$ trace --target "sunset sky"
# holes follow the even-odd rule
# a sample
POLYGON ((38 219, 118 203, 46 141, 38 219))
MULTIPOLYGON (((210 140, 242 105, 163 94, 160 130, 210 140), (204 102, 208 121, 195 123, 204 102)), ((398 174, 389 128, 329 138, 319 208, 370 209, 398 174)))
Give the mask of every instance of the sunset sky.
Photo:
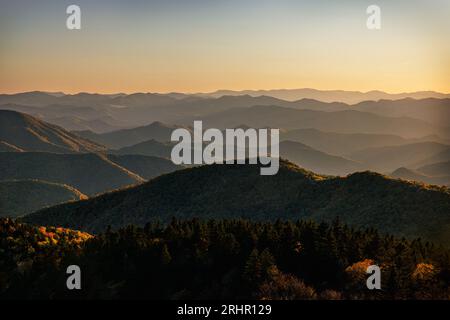
POLYGON ((207 92, 219 89, 255 89, 300 88, 335 89, 367 91, 376 89, 391 92, 430 90, 450 93, 450 0, 410 1, 368 1, 230 0, 90 1, 86 0, 54 1, 0 0, 0 93, 8 93, 37 90, 47 91, 112 93, 117 92, 207 92), (66 7, 71 4, 80 5, 82 13, 82 30, 68 30, 66 26, 66 7), (374 3, 381 7, 382 30, 367 30, 366 25, 366 7, 374 3))

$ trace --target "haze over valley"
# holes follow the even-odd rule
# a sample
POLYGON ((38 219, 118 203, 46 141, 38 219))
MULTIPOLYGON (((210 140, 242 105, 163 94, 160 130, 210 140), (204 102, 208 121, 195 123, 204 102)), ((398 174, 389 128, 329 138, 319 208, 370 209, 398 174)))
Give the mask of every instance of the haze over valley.
MULTIPOLYGON (((407 191, 413 187, 437 194, 448 202, 450 147, 450 129, 449 125, 450 99, 447 95, 428 92, 393 95, 380 92, 363 93, 301 89, 284 91, 244 92, 219 91, 212 94, 165 94, 145 93, 108 95, 83 93, 71 95, 61 93, 29 92, 0 96, 0 185, 3 189, 0 216, 23 216, 53 204, 90 198, 97 204, 96 195, 113 191, 111 199, 121 198, 117 190, 124 189, 123 194, 140 194, 148 180, 151 186, 158 185, 158 176, 185 169, 171 162, 171 151, 175 143, 170 141, 173 130, 180 128, 192 129, 193 120, 202 120, 205 128, 276 128, 280 129, 280 156, 313 175, 324 179, 323 188, 342 183, 346 185, 360 176, 368 184, 354 191, 362 196, 364 192, 370 199, 372 178, 386 185, 387 190, 396 184, 407 191), (16 190, 23 190, 28 194, 42 190, 39 199, 28 197, 28 202, 20 203, 16 190), (376 100, 361 101, 364 97, 376 100), (375 177, 369 171, 379 173, 375 177)), ((173 209, 167 211, 168 216, 177 212, 184 216, 190 212, 199 214, 229 216, 228 211, 245 216, 255 211, 260 219, 269 218, 270 213, 255 209, 270 205, 274 199, 256 200, 255 195, 242 196, 255 199, 254 209, 244 208, 243 202, 237 201, 233 211, 224 202, 213 210, 173 209)), ((75 222, 61 209, 62 216, 45 219, 46 211, 29 217, 44 224, 54 224, 95 231, 102 230, 111 218, 116 206, 121 206, 125 200, 113 201, 107 212, 107 220, 75 222)), ((401 235, 414 235, 413 229, 399 229, 388 223, 370 222, 354 217, 345 221, 351 224, 370 225, 401 235)), ((317 219, 328 218, 328 210, 296 204, 303 216, 317 219)), ((139 216, 137 206, 133 216, 120 221, 140 223, 155 217, 164 217, 165 209, 153 215, 139 216)), ((416 233, 433 238, 443 239, 442 231, 430 231, 436 227, 430 227, 416 233)), ((180 190, 151 187, 159 192, 176 195, 180 199, 185 192, 180 190)), ((293 193, 284 206, 273 209, 273 214, 293 201, 303 201, 301 196, 293 193)), ((151 206, 161 207, 166 200, 158 199, 141 212, 152 212, 151 206)), ((289 191, 286 195, 297 188, 283 179, 283 172, 279 178, 289 191)), ((335 204, 345 202, 343 194, 337 193, 332 197, 335 204)), ((261 178, 261 182, 254 183, 270 186, 273 180, 261 178)), ((230 192, 232 186, 223 186, 218 189, 230 192)), ((224 170, 224 178, 234 171, 224 170)), ((173 179, 183 175, 174 173, 173 179)), ((100 214, 103 209, 92 209, 100 214)), ((323 200, 322 206, 331 200, 323 200)))

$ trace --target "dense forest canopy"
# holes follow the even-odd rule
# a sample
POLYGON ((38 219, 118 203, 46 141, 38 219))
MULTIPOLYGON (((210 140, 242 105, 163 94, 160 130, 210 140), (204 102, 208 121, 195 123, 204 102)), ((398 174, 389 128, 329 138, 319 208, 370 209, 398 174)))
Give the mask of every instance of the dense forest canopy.
POLYGON ((160 299, 320 299, 448 299, 450 295, 450 255, 448 251, 418 239, 411 241, 380 234, 373 229, 359 230, 348 227, 337 219, 330 224, 301 221, 252 222, 245 220, 173 220, 165 226, 158 222, 147 223, 143 228, 131 226, 115 231, 109 230, 94 237, 86 233, 62 228, 38 227, 19 223, 9 219, 0 219, 0 298, 42 298, 46 299, 87 298, 113 299, 117 298, 160 299), (66 287, 66 267, 74 264, 80 266, 82 273, 82 290, 69 291, 66 287), (368 290, 366 286, 366 268, 374 263, 381 268, 381 290, 368 290))

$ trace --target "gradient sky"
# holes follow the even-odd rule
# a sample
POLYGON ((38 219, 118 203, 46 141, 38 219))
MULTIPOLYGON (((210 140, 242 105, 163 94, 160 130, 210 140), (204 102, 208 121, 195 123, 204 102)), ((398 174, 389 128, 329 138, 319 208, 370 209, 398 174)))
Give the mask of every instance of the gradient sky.
POLYGON ((8 93, 37 90, 47 91, 112 93, 117 92, 207 92, 219 89, 263 89, 311 87, 319 89, 337 89, 366 91, 375 89, 393 92, 428 90, 450 93, 450 0, 388 0, 384 1, 344 0, 337 1, 263 0, 164 0, 153 1, 131 0, 126 1, 60 0, 48 1, 0 0, 0 93, 8 93), (82 13, 82 30, 66 30, 66 7, 71 4, 80 5, 82 13), (378 31, 366 29, 366 7, 371 4, 380 5, 382 12, 382 28, 378 31))

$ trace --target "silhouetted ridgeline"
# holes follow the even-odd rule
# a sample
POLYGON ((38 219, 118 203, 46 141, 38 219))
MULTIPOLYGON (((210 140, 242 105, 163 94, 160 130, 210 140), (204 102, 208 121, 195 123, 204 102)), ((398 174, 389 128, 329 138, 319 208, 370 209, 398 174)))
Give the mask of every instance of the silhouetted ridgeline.
POLYGON ((29 115, 13 111, 5 110, 0 110, 0 142, 3 142, 3 148, 10 146, 6 151, 36 151, 43 152, 66 153, 93 152, 104 151, 105 147, 69 132, 60 127, 47 123, 29 115))

